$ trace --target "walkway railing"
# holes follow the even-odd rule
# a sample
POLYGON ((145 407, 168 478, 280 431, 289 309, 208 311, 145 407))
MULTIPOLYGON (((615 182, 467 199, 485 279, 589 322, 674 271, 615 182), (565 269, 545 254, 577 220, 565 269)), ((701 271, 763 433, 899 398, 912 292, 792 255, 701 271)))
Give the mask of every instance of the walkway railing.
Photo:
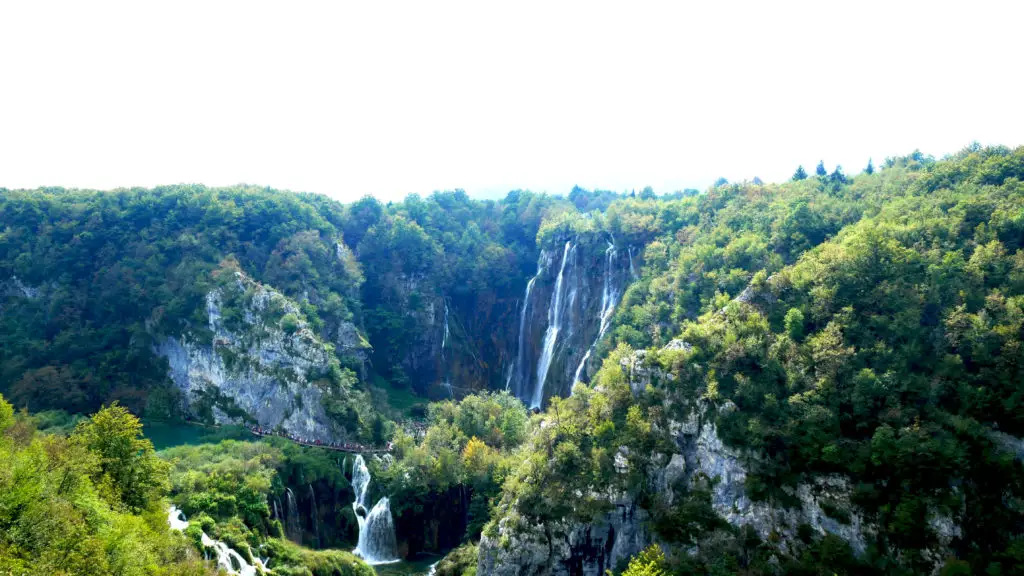
POLYGON ((259 437, 271 437, 282 438, 303 446, 325 449, 348 453, 369 454, 381 454, 391 452, 390 442, 387 447, 382 448, 365 446, 357 443, 324 443, 317 440, 311 440, 285 434, 249 427, 249 431, 253 434, 259 437))

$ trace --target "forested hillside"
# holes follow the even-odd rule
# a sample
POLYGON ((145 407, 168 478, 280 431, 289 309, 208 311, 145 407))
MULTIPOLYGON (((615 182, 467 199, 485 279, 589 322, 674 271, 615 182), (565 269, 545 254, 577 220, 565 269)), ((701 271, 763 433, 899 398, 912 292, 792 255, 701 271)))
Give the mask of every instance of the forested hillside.
MULTIPOLYGON (((250 187, 171 186, 149 190, 0 190, 0 393, 17 409, 92 414, 113 402, 149 419, 252 426, 316 443, 388 449, 387 457, 367 458, 373 501, 388 496, 400 556, 457 549, 436 568, 440 573, 491 576, 642 574, 1021 574, 1024 558, 1024 149, 970 147, 941 161, 916 152, 855 174, 800 167, 788 183, 745 182, 659 196, 650 189, 626 194, 575 189, 565 198, 515 190, 499 201, 476 201, 457 190, 385 204, 368 197, 347 206, 321 196, 250 187)), ((137 530, 156 530, 155 510, 171 502, 205 531, 244 555, 260 550, 284 565, 362 570, 350 557, 300 549, 353 546, 372 501, 360 512, 357 466, 345 456, 274 439, 176 447, 160 454, 170 464, 136 501, 87 466, 79 489, 105 497, 104 507, 145 517, 137 530)), ((62 462, 62 450, 81 450, 89 429, 29 431, 54 414, 9 416, 2 448, 17 462, 62 462)), ((0 508, 0 533, 25 524, 27 508, 0 508)), ((27 541, 0 537, 0 548, 30 558, 27 541)), ((57 507, 67 499, 58 482, 39 491, 57 507)), ((175 555, 174 539, 154 543, 149 556, 175 555)), ((20 469, 0 464, 0 483, 20 469)))

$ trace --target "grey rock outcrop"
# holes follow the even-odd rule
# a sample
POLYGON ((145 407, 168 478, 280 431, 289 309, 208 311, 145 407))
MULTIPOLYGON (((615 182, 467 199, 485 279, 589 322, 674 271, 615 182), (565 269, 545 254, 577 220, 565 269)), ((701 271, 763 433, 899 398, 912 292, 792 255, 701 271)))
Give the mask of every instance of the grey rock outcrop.
POLYGON ((497 538, 481 537, 477 574, 496 576, 537 576, 541 575, 564 576, 604 576, 605 570, 614 569, 620 560, 626 559, 642 550, 650 544, 651 538, 647 528, 648 513, 637 505, 632 499, 621 497, 613 500, 613 509, 591 523, 560 522, 543 525, 530 524, 512 517, 506 517, 499 521, 497 538))
POLYGON ((249 422, 270 429, 278 429, 303 438, 333 441, 344 437, 344 431, 327 417, 321 402, 326 392, 317 382, 329 372, 331 358, 329 348, 311 330, 296 304, 278 292, 263 286, 238 273, 234 282, 207 293, 206 304, 209 331, 213 334, 210 345, 191 334, 164 338, 157 345, 156 352, 168 360, 172 382, 182 391, 186 410, 194 416, 221 424, 249 422), (224 297, 230 292, 242 305, 238 320, 230 326, 224 319, 224 297))

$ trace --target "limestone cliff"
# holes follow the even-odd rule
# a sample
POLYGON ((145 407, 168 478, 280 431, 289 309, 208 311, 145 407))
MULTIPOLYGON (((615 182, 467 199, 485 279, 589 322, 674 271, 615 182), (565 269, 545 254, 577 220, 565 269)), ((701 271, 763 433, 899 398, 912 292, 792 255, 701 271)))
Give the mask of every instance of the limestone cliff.
POLYGON ((257 424, 263 428, 277 429, 305 438, 333 441, 345 437, 344 427, 327 416, 323 400, 331 392, 332 348, 315 335, 296 304, 278 292, 262 285, 236 272, 235 278, 206 295, 207 330, 196 329, 177 337, 166 337, 159 342, 156 352, 168 360, 171 379, 183 394, 185 408, 193 417, 219 424, 234 423, 257 424))
MULTIPOLYGON (((871 517, 852 503, 852 480, 840 475, 819 475, 788 489, 788 504, 753 500, 747 493, 746 480, 759 455, 725 445, 718 433, 716 415, 736 409, 729 401, 720 406, 688 398, 674 398, 670 392, 664 409, 687 417, 669 421, 669 434, 676 448, 672 453, 654 455, 655 468, 647 476, 658 498, 670 505, 673 499, 697 488, 709 492, 713 511, 733 527, 750 527, 764 542, 772 542, 780 554, 799 554, 806 544, 799 533, 831 534, 847 542, 856 556, 864 554, 880 530, 871 517)), ((577 574, 596 575, 659 540, 647 522, 651 516, 631 498, 608 495, 614 511, 584 523, 559 522, 546 525, 525 525, 514 512, 499 520, 497 536, 481 538, 478 569, 479 576, 519 576, 577 574)), ((621 361, 635 395, 648 386, 666 387, 675 378, 655 363, 646 351, 639 351, 621 361)), ((940 545, 926 554, 940 566, 948 545, 961 532, 955 517, 930 510, 928 527, 940 545)), ((687 351, 690 345, 674 340, 665 349, 687 351)), ((703 543, 699 540, 687 553, 696 554, 703 543)), ((616 457, 616 467, 627 466, 627 459, 616 457)))

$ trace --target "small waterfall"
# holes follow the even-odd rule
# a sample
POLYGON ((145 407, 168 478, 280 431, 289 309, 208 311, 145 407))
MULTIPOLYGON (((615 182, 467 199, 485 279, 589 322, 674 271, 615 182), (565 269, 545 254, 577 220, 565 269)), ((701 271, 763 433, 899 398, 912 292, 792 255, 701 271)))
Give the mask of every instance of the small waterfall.
POLYGON ((273 507, 274 519, 281 521, 283 520, 280 513, 279 503, 278 499, 275 498, 273 502, 273 507))
MULTIPOLYGON (((587 362, 591 354, 593 347, 588 349, 578 365, 575 371, 572 383, 573 386, 576 383, 581 381, 581 376, 587 362)), ((571 388, 570 393, 571 395, 571 388)))
POLYGON ((449 308, 446 301, 444 307, 443 337, 441 351, 441 358, 442 370, 444 373, 442 384, 447 390, 451 398, 454 398, 453 388, 450 377, 447 375, 448 369, 448 364, 446 350, 448 347, 448 341, 450 336, 449 323, 449 308))
POLYGON ((444 305, 444 326, 442 346, 442 350, 447 349, 447 344, 450 332, 449 329, 449 308, 446 302, 444 305))
POLYGON ((311 501, 311 515, 316 547, 319 547, 318 515, 318 510, 316 502, 315 492, 312 484, 309 484, 309 489, 311 501))
MULTIPOLYGON (((617 251, 613 243, 609 242, 605 253, 606 257, 601 304, 599 315, 600 328, 596 338, 581 360, 575 372, 572 384, 579 382, 591 353, 603 337, 610 326, 612 317, 620 295, 616 289, 613 278, 614 270, 614 261, 617 251)), ((630 257, 630 265, 632 261, 630 257)))
POLYGON ((301 530, 299 524, 298 508, 294 494, 290 488, 286 488, 286 505, 286 523, 285 528, 286 536, 291 540, 297 543, 301 543, 301 530))
POLYGON ((365 502, 371 477, 362 455, 357 455, 353 463, 352 484, 355 494, 353 505, 359 528, 358 544, 354 552, 371 565, 398 562, 397 544, 393 519, 388 498, 382 497, 371 510, 367 513, 365 502))
POLYGON ((360 530, 357 548, 355 552, 369 564, 380 564, 398 561, 396 535, 388 497, 382 497, 369 513, 364 521, 360 523, 360 530))
POLYGON ((351 484, 355 494, 355 500, 353 504, 357 517, 359 516, 359 508, 363 508, 365 513, 365 500, 369 483, 371 479, 369 472, 361 455, 356 455, 353 463, 351 484))
POLYGON ((570 255, 573 246, 571 241, 567 241, 564 248, 562 262, 557 276, 551 303, 548 313, 548 324, 543 343, 542 352, 537 369, 537 378, 531 402, 531 408, 539 408, 543 402, 544 384, 549 370, 558 336, 561 329, 564 276, 565 267, 570 255))
POLYGON ((635 271, 633 262, 632 253, 633 248, 631 246, 627 248, 627 252, 629 259, 629 267, 631 278, 636 279, 637 275, 635 271))
MULTIPOLYGON (((223 542, 211 539, 206 533, 201 532, 201 542, 204 547, 213 548, 216 554, 218 567, 222 569, 229 574, 240 576, 257 576, 257 565, 262 573, 266 572, 265 563, 253 554, 254 565, 250 565, 240 554, 223 542)), ((171 506, 168 511, 168 523, 172 530, 184 531, 190 524, 185 518, 184 514, 175 506, 171 506)))
MULTIPOLYGON (((527 322, 527 314, 531 293, 536 282, 543 270, 543 264, 546 259, 546 254, 542 251, 539 259, 537 272, 534 277, 530 279, 527 285, 521 309, 517 355, 515 362, 516 385, 514 394, 525 402, 526 392, 529 386, 529 367, 526 359, 527 354, 525 337, 527 322)), ((512 373, 511 371, 505 388, 510 386, 512 373)))
POLYGON ((614 259, 617 253, 615 246, 610 241, 606 253, 606 262, 602 295, 600 323, 599 340, 603 336, 610 325, 611 319, 618 301, 619 295, 615 289, 613 278, 614 268, 614 259))

